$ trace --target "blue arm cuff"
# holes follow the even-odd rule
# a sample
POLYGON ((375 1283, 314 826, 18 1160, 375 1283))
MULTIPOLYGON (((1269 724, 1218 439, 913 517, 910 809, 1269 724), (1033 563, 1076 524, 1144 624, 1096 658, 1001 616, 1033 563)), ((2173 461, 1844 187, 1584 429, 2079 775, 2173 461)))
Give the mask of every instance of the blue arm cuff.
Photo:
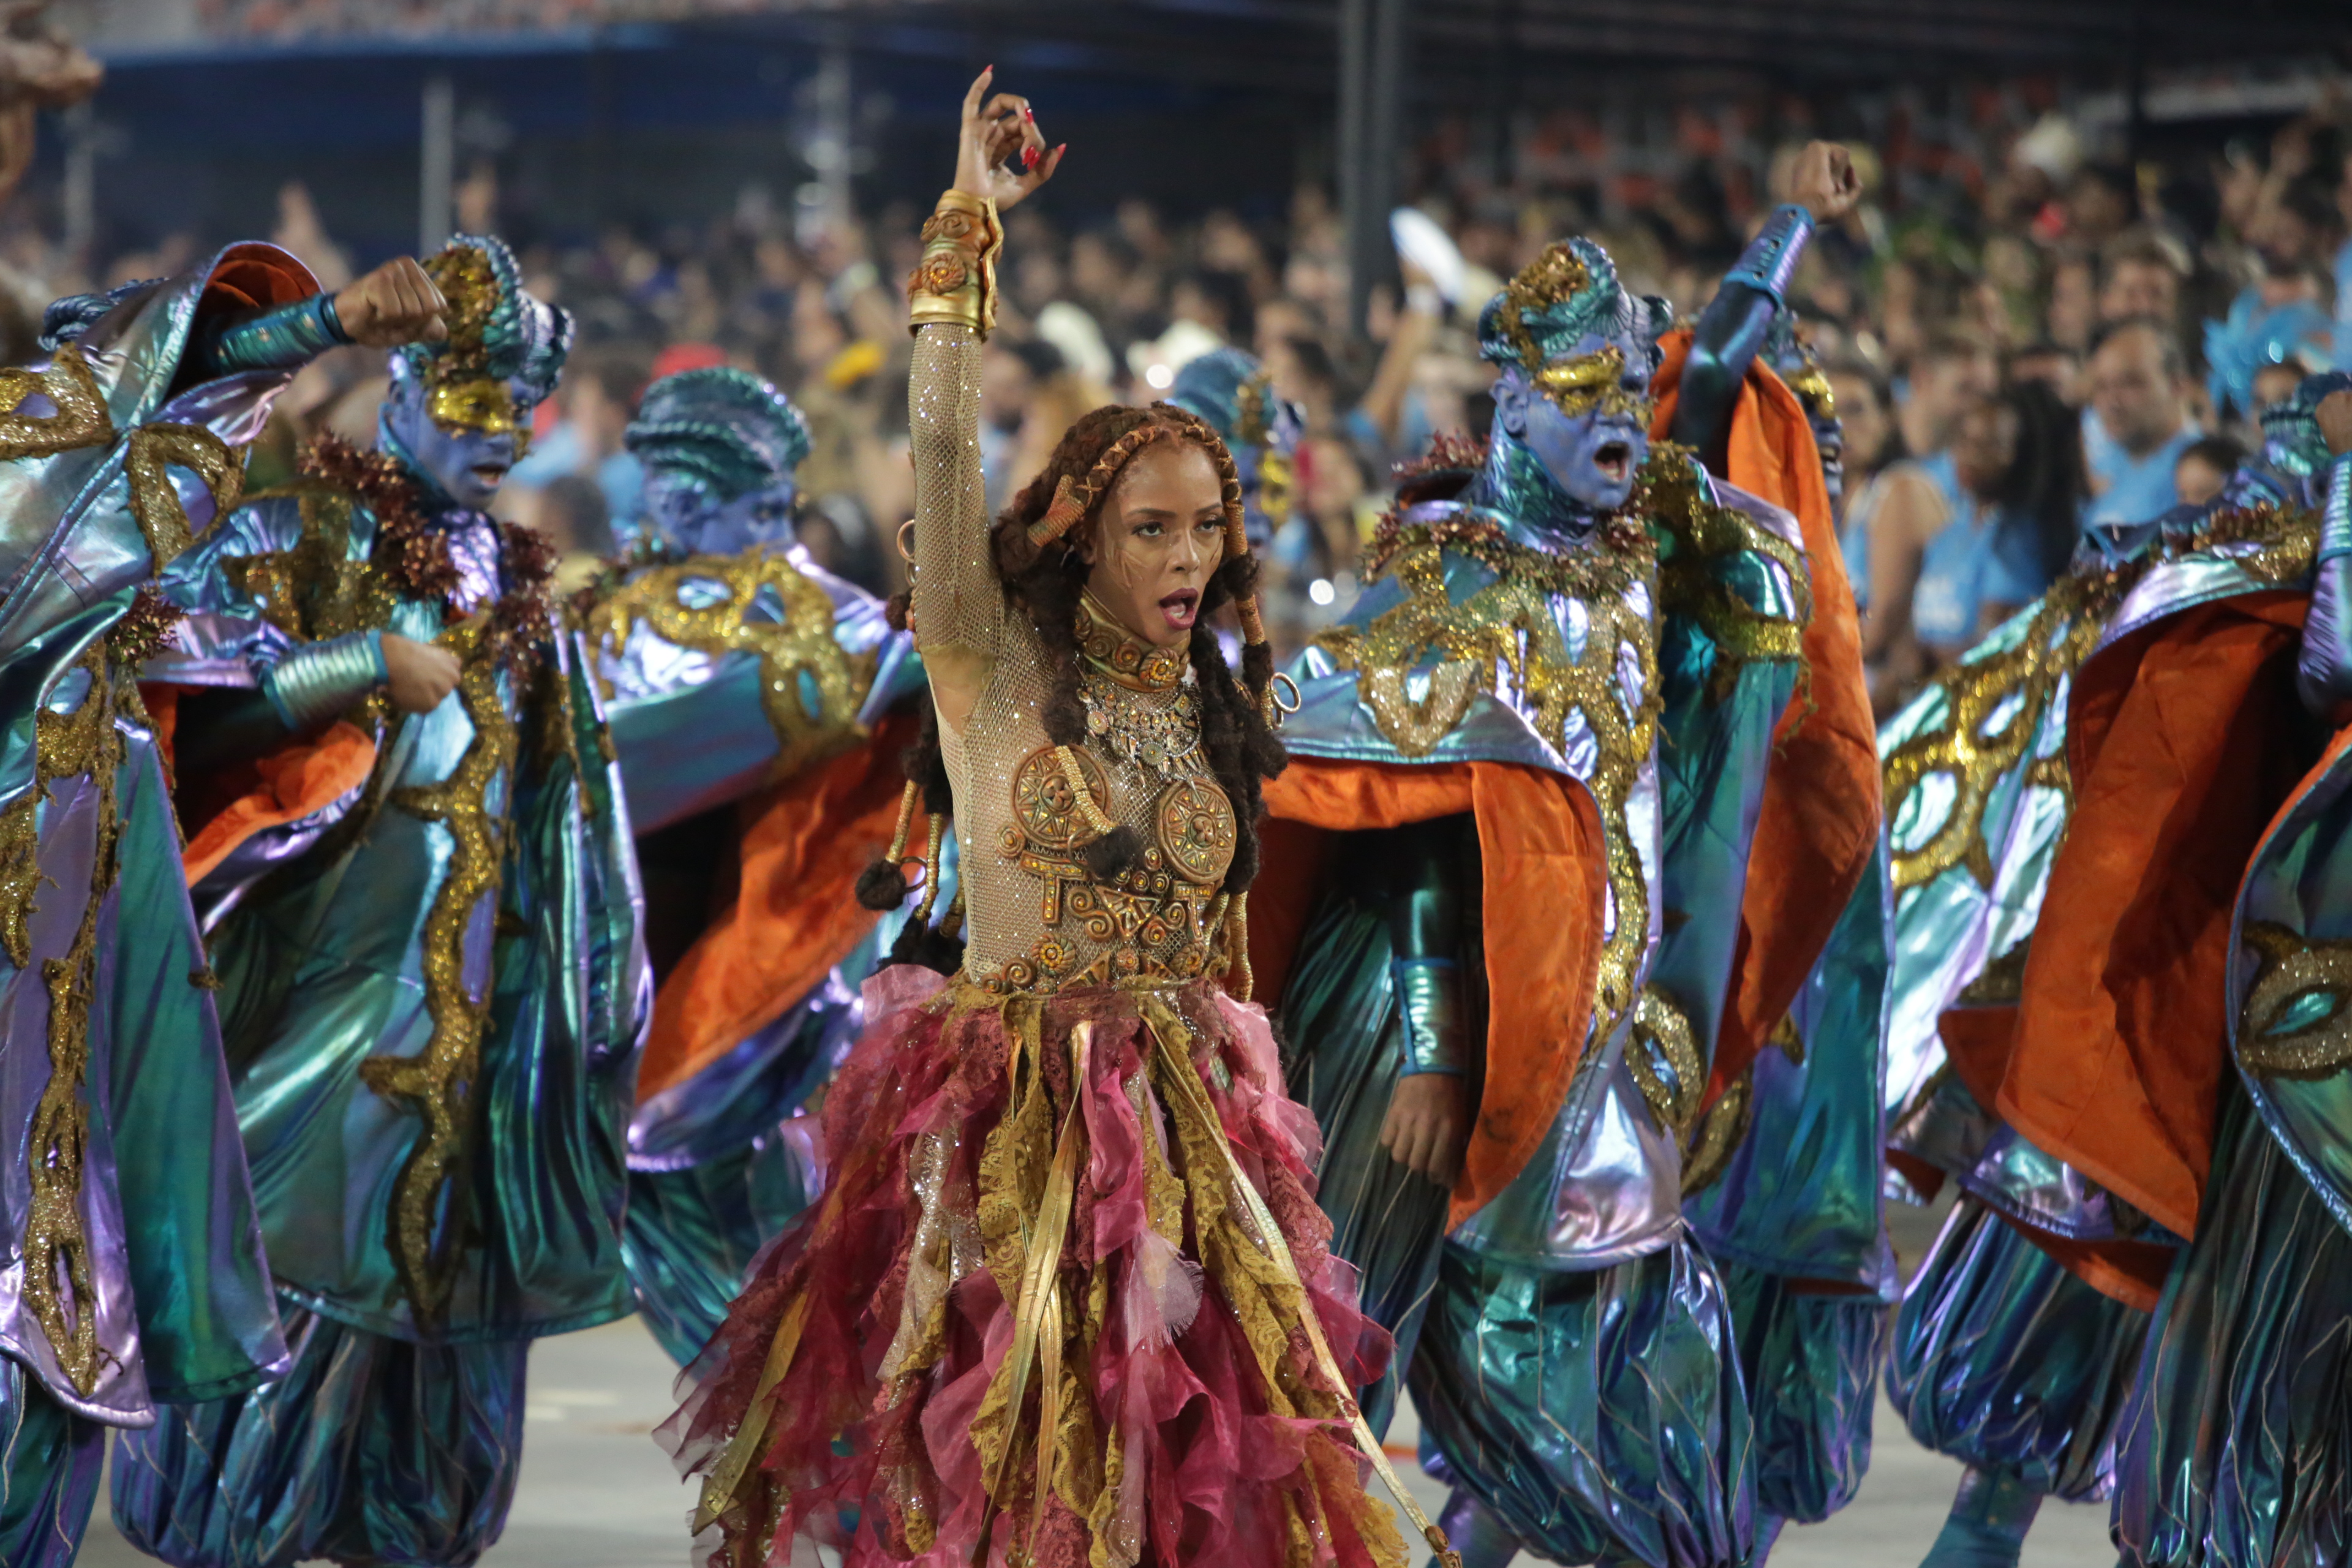
POLYGON ((2328 487, 2318 540, 2315 564, 2323 564, 2333 559, 2352 554, 2352 453, 2334 457, 2330 466, 2328 487))
POLYGON ((1438 957, 1399 957, 1391 963, 1403 1027, 1404 1058, 1402 1076, 1427 1073, 1465 1074, 1467 1068, 1466 1020, 1460 968, 1454 960, 1438 957))
POLYGON ((195 355, 200 374, 205 378, 252 370, 292 368, 304 364, 330 348, 350 344, 353 341, 342 329, 331 294, 325 292, 223 324, 198 346, 195 355))
POLYGON ((1777 208, 1725 278, 1725 285, 1743 284, 1771 298, 1776 306, 1786 304, 1786 291, 1815 227, 1810 212, 1801 205, 1784 205, 1777 208))
POLYGON ((300 734, 322 726, 389 681, 380 630, 368 630, 291 649, 261 677, 261 689, 289 730, 300 734))

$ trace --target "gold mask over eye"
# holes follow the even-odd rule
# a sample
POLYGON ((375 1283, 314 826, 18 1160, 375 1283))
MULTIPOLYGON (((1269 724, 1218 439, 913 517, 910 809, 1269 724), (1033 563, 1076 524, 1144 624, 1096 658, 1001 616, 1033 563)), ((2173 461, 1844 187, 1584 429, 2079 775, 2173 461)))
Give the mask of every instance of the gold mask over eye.
POLYGON ((497 380, 482 378, 435 385, 428 410, 434 422, 451 434, 471 431, 490 435, 524 435, 528 426, 520 420, 508 384, 497 380))
POLYGON ((1564 413, 1573 417, 1597 413, 1602 416, 1629 416, 1646 426, 1654 409, 1649 397, 1625 390, 1622 384, 1626 363, 1622 349, 1612 344, 1592 353, 1548 365, 1535 376, 1538 385, 1564 413))
POLYGON ((1835 400, 1831 384, 1817 365, 1809 363, 1786 380, 1789 387, 1809 405, 1816 417, 1825 420, 1836 418, 1835 400))

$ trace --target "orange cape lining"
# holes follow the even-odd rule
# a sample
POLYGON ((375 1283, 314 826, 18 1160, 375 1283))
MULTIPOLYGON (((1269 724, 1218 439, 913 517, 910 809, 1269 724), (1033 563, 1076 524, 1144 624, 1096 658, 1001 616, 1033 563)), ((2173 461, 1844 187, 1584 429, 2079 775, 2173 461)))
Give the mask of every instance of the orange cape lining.
POLYGON ((1549 1131, 1573 1077, 1589 1023, 1602 942, 1606 889, 1605 850, 1597 807, 1583 785, 1559 775, 1514 764, 1479 762, 1423 765, 1342 763, 1294 757, 1285 773, 1266 784, 1261 871, 1250 896, 1250 954, 1259 997, 1277 1000, 1320 889, 1322 867, 1339 833, 1391 827, 1464 813, 1475 816, 1483 856, 1486 967, 1491 995, 1485 1089, 1452 1198, 1449 1228, 1494 1199, 1518 1172, 1549 1131))
POLYGON ((854 898, 856 878, 888 845, 905 781, 900 756, 916 731, 912 714, 894 713, 855 747, 770 787, 743 802, 740 889, 735 903, 694 942, 659 987, 637 1088, 640 1102, 683 1081, 775 1019, 814 987, 873 928, 877 917, 854 898))
MULTIPOLYGON (((2179 1236, 2192 1238, 2212 1157, 2221 1078, 2229 1068, 2225 984, 2231 917, 2249 860, 2263 834, 2311 777, 2275 740, 2302 724, 2293 678, 2307 598, 2282 593, 2247 595, 2192 608, 2119 640, 2077 672, 2070 702, 2069 748, 2076 800, 2042 904, 2017 1008, 1944 1016, 1944 1035, 1964 1082, 2023 1135, 2179 1236)), ((2170 1252, 2134 1242, 2069 1243, 2034 1232, 2034 1240, 2096 1289, 2137 1306, 2153 1307, 2170 1252)))
MULTIPOLYGON (((1864 875, 1877 843, 1882 783, 1854 597, 1843 565, 1814 436, 1801 403, 1768 365, 1751 363, 1733 410, 1725 480, 1795 515, 1807 555, 1812 613, 1802 637, 1805 675, 1778 722, 1745 883, 1733 975, 1713 1057, 1708 1102, 1745 1071, 1796 999, 1864 875)), ((1661 340, 1665 359, 1653 384, 1657 402, 1652 438, 1664 440, 1670 431, 1693 331, 1685 327, 1661 340)))

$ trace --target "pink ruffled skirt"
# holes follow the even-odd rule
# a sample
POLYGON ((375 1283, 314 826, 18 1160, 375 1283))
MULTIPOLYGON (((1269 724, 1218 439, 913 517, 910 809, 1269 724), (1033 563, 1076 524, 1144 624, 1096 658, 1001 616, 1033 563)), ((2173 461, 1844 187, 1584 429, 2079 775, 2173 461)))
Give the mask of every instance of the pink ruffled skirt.
POLYGON ((1353 1271, 1328 1254, 1329 1226, 1312 1198, 1318 1139, 1310 1113, 1286 1097, 1265 1013, 1205 983, 1146 989, 1096 987, 1006 998, 903 964, 884 971, 866 988, 869 1027, 831 1089, 823 1121, 833 1165, 823 1198, 769 1247, 693 1373, 698 1385, 663 1432, 684 1468, 703 1473, 702 1545, 719 1568, 787 1562, 796 1535, 839 1547, 849 1568, 910 1562, 1067 1568, 1213 1563, 1223 1568, 1401 1565, 1404 1550, 1386 1510, 1370 1498, 1349 1426, 1352 1392, 1383 1370, 1389 1337, 1358 1312, 1353 1271))

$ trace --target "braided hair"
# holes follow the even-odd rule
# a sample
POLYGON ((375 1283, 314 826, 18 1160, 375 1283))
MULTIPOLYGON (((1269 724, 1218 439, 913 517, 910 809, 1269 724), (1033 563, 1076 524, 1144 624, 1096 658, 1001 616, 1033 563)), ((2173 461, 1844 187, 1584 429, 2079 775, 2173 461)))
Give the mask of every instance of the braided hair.
MULTIPOLYGON (((1048 692, 1040 715, 1049 743, 1077 747, 1088 738, 1076 625, 1088 569, 1081 550, 1127 465, 1146 447, 1165 441, 1189 442, 1207 452, 1219 477, 1227 520, 1225 557, 1204 584, 1188 648, 1201 711, 1202 744, 1216 780, 1235 805, 1236 845, 1223 887, 1236 896, 1249 889, 1259 868, 1258 820, 1263 814, 1262 782, 1281 773, 1287 758, 1266 717, 1274 659, 1258 625, 1255 605, 1258 568, 1241 533, 1242 490, 1233 458, 1215 430, 1199 416, 1165 402, 1141 408, 1111 404, 1085 415, 1067 430, 1044 468, 1000 515, 990 534, 992 557, 1007 598, 1028 616, 1047 659, 1048 692), (1240 612, 1246 638, 1238 682, 1209 623, 1210 613, 1230 601, 1240 612)), ((952 811, 952 795, 940 750, 935 710, 926 704, 921 735, 907 754, 908 773, 929 812, 952 811)), ((1140 836, 1124 824, 1085 847, 1087 871, 1098 880, 1111 881, 1142 852, 1140 836)), ((858 885, 861 902, 878 910, 895 909, 905 894, 896 864, 872 866, 858 885)), ((910 926, 898 945, 909 958, 933 943, 910 926)), ((908 595, 892 601, 892 624, 904 626, 908 595)))

